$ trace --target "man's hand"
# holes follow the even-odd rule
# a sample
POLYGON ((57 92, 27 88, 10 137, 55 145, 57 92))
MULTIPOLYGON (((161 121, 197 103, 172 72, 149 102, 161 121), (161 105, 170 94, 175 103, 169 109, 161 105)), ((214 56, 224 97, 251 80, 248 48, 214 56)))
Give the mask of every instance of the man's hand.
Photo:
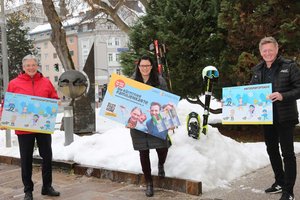
POLYGON ((273 102, 278 101, 282 101, 283 99, 282 95, 278 92, 275 92, 271 94, 267 97, 273 102))

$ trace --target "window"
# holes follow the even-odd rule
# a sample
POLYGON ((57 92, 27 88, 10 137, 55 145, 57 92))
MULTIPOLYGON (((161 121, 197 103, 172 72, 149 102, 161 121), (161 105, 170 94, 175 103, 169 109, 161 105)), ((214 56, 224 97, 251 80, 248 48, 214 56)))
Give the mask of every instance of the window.
POLYGON ((53 53, 53 58, 57 58, 57 53, 53 53))
POLYGON ((69 52, 72 57, 74 55, 74 51, 72 50, 69 52))
POLYGON ((49 71, 49 65, 46 65, 45 67, 46 69, 44 70, 49 71))
POLYGON ((48 53, 45 53, 44 55, 45 61, 48 57, 48 53))
POLYGON ((119 75, 121 75, 121 69, 116 69, 116 73, 119 75))
POLYGON ((110 38, 108 40, 108 46, 112 46, 113 42, 111 41, 114 39, 110 38))
POLYGON ((117 52, 116 57, 116 61, 119 62, 120 60, 119 56, 120 58, 120 56, 117 52))
POLYGON ((119 46, 120 44, 119 38, 115 38, 115 46, 119 46))
POLYGON ((55 82, 58 82, 58 76, 55 76, 54 79, 55 82))
POLYGON ((81 26, 83 27, 83 30, 81 31, 86 32, 88 30, 88 26, 86 25, 81 26))
POLYGON ((113 55, 114 54, 110 53, 108 55, 108 61, 111 62, 113 61, 113 55))
POLYGON ((83 63, 87 63, 86 62, 88 55, 84 55, 83 59, 83 63))
POLYGON ((89 25, 88 23, 88 30, 96 29, 95 28, 95 24, 94 23, 90 23, 89 25))
POLYGON ((84 49, 89 48, 90 44, 89 46, 89 40, 86 40, 82 41, 82 48, 84 49))
POLYGON ((71 44, 74 43, 74 39, 75 38, 71 37, 70 36, 69 41, 71 44))
POLYGON ((48 42, 44 42, 44 48, 47 48, 48 46, 48 42))

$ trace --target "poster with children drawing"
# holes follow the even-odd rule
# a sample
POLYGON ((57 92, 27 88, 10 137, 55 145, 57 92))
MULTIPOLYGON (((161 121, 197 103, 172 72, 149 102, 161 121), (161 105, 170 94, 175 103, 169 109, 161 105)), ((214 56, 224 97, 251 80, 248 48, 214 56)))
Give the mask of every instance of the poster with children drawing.
POLYGON ((167 135, 167 130, 180 125, 179 119, 176 112, 176 105, 178 104, 180 97, 176 95, 139 82, 116 74, 112 74, 100 111, 100 115, 123 124, 127 127, 139 130, 146 134, 150 134, 160 138, 165 139, 167 135))
POLYGON ((232 87, 227 87, 222 89, 223 112, 222 113, 222 124, 273 124, 273 110, 272 101, 268 97, 272 92, 272 83, 264 84, 232 87))
POLYGON ((55 125, 55 121, 58 109, 58 100, 27 95, 6 92, 5 95, 4 104, 2 112, 1 122, 1 126, 11 129, 33 132, 46 133, 50 134, 54 132, 55 125))

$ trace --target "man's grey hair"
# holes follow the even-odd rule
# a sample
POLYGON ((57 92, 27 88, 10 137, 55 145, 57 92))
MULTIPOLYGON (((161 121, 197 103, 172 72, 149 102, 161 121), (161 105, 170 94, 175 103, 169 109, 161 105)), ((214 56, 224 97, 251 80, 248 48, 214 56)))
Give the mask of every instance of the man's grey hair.
POLYGON ((35 61, 38 65, 38 61, 39 62, 37 57, 33 55, 29 54, 30 55, 26 55, 22 60, 22 65, 24 65, 25 61, 28 60, 35 60, 35 61))
POLYGON ((259 44, 259 49, 261 49, 262 45, 270 43, 273 43, 278 49, 278 44, 275 38, 273 37, 265 37, 262 39, 261 40, 259 44))

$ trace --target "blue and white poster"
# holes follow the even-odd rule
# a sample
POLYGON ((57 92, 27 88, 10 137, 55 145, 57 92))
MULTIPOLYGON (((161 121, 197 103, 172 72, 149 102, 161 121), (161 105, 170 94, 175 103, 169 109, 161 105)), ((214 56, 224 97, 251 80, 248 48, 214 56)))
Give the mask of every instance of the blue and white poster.
POLYGON ((229 87, 223 88, 222 91, 223 110, 222 117, 222 124, 273 124, 273 110, 272 101, 268 98, 272 91, 272 85, 269 83, 267 84, 249 85, 245 86, 229 87))
POLYGON ((116 74, 112 74, 100 111, 100 115, 123 124, 127 127, 136 129, 148 134, 164 139, 166 138, 167 134, 166 130, 180 125, 179 119, 176 112, 176 107, 179 101, 180 97, 176 95, 139 82, 116 74))
POLYGON ((6 92, 5 95, 4 104, 2 112, 1 122, 1 126, 8 129, 12 129, 33 132, 46 133, 50 134, 54 132, 55 124, 56 117, 58 109, 58 100, 54 99, 46 98, 14 93, 6 92))

